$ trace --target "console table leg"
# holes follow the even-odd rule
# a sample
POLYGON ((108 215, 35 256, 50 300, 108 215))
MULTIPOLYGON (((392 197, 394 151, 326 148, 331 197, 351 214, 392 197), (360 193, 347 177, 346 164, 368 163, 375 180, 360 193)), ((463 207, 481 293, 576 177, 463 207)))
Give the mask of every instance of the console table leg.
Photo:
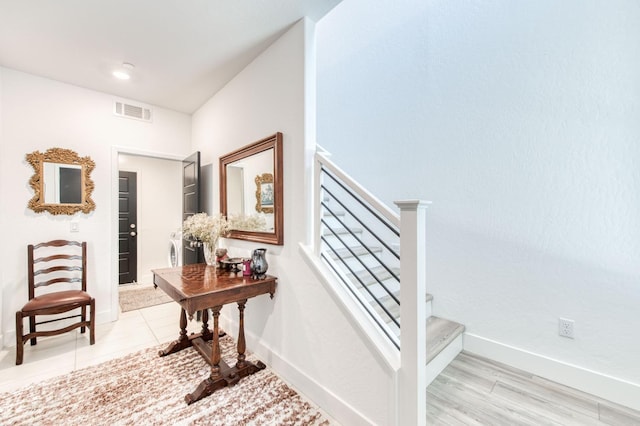
POLYGON ((201 334, 203 339, 208 341, 212 339, 212 334, 208 327, 209 313, 209 309, 206 309, 202 311, 202 327, 201 334))
POLYGON ((236 368, 241 369, 245 364, 245 359, 246 343, 244 329, 244 312, 247 299, 245 299, 237 302, 239 311, 239 327, 237 347, 238 354, 236 368))
POLYGON ((219 342, 219 316, 222 306, 217 306, 212 308, 213 318, 213 336, 212 341, 211 372, 210 379, 215 380, 221 377, 219 363, 220 365, 221 356, 219 342))
POLYGON ((165 356, 174 353, 191 346, 191 343, 187 335, 187 322, 186 311, 183 309, 181 309, 180 318, 180 331, 179 336, 177 340, 172 342, 168 345, 166 349, 159 351, 159 356, 165 356))

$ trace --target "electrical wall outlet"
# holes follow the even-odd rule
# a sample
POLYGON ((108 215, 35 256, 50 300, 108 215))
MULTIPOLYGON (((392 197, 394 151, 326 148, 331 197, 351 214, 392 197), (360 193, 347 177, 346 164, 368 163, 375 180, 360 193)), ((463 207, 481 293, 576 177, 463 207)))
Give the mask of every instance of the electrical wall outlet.
POLYGON ((559 328, 558 330, 559 336, 573 339, 574 337, 574 320, 562 318, 559 318, 559 328))
POLYGON ((77 222, 70 222, 70 232, 79 232, 79 223, 77 222))

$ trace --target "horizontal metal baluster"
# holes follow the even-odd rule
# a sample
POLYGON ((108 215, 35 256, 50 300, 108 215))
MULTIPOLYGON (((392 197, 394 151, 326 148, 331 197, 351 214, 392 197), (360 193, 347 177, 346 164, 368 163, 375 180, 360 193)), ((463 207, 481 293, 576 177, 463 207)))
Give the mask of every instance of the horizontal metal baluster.
MULTIPOLYGON (((348 264, 336 251, 326 239, 323 235, 321 238, 324 242, 345 266, 349 271, 376 302, 398 327, 401 326, 395 318, 380 301, 371 291, 358 276, 348 264)), ((399 305, 400 303, 398 299, 389 290, 367 266, 363 264, 365 268, 371 275, 381 286, 394 301, 399 305)), ((344 242, 339 236, 333 229, 329 228, 330 230, 343 245, 346 246, 344 242)))
MULTIPOLYGON (((342 220, 337 217, 334 218, 355 238, 358 243, 364 247, 368 247, 358 236, 354 234, 351 230, 342 220)), ((393 278, 399 282, 399 277, 383 262, 374 255, 373 255, 378 261, 384 269, 386 269, 388 273, 392 275, 393 278)), ((366 265, 353 253, 349 247, 345 245, 346 248, 351 251, 352 255, 358 259, 367 270, 371 273, 366 265)), ((324 219, 321 219, 321 223, 325 225, 329 229, 333 232, 333 230, 327 223, 324 219)))
POLYGON ((322 171, 344 190, 349 194, 364 207, 374 216, 382 223, 388 227, 396 236, 399 236, 399 230, 395 229, 397 228, 391 224, 389 224, 387 220, 379 215, 379 214, 357 196, 347 187, 340 181, 330 172, 323 167, 322 171))
MULTIPOLYGON (((341 279, 346 288, 351 292, 358 301, 369 314, 379 327, 391 341, 397 349, 400 349, 400 345, 397 340, 397 336, 391 334, 385 324, 381 323, 378 315, 375 315, 371 313, 365 303, 361 299, 357 291, 352 286, 352 284, 341 279)), ((339 272, 324 254, 321 254, 321 256, 325 261, 330 268, 340 277, 339 272)))
MULTIPOLYGON (((399 260, 399 254, 395 252, 392 248, 387 245, 385 241, 381 238, 374 232, 361 220, 347 207, 346 207, 344 203, 337 197, 326 187, 322 186, 322 190, 323 189, 343 208, 350 214, 350 216, 358 222, 364 228, 379 242, 392 254, 399 260)), ((320 203, 326 208, 328 208, 325 202, 320 203)))

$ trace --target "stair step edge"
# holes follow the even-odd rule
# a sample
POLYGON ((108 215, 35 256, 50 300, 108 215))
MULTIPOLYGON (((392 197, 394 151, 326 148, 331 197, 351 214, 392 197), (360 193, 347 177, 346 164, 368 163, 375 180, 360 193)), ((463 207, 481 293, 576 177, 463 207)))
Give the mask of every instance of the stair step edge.
MULTIPOLYGON (((357 256, 370 255, 369 251, 365 247, 360 245, 361 246, 357 246, 349 247, 357 256)), ((343 248, 336 249, 341 258, 346 259, 355 258, 347 248, 343 247, 343 248)), ((370 251, 374 253, 381 253, 383 248, 379 247, 369 247, 370 251)), ((332 250, 327 250, 327 253, 335 259, 338 257, 332 250)))
MULTIPOLYGON (((333 228, 333 230, 336 234, 340 235, 344 235, 346 234, 350 235, 351 233, 356 234, 362 234, 363 230, 360 228, 351 228, 349 233, 349 229, 345 228, 333 228)), ((324 229, 323 232, 323 236, 334 236, 334 233, 329 229, 324 229)))
POLYGON ((432 316, 427 319, 426 327, 427 337, 426 347, 427 355, 427 364, 432 360, 453 341, 461 334, 463 333, 465 329, 464 325, 435 316, 432 316))
POLYGON ((324 218, 325 217, 335 217, 333 216, 343 217, 345 216, 345 212, 343 211, 334 211, 333 214, 331 212, 325 211, 323 213, 324 218))

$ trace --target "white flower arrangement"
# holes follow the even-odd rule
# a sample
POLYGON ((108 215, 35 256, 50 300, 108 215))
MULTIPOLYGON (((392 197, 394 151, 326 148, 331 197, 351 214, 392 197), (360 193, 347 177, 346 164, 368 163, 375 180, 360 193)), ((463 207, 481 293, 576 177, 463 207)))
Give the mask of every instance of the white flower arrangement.
POLYGON ((255 213, 250 215, 246 215, 241 213, 236 213, 238 214, 233 214, 229 217, 229 221, 231 225, 231 229, 243 230, 252 231, 261 231, 265 230, 266 226, 266 220, 263 213, 255 213))
POLYGON ((211 217, 206 213, 199 213, 191 216, 183 222, 183 234, 185 239, 190 239, 199 242, 209 244, 210 247, 215 247, 220 237, 226 237, 229 233, 231 224, 225 217, 219 213, 211 217))

